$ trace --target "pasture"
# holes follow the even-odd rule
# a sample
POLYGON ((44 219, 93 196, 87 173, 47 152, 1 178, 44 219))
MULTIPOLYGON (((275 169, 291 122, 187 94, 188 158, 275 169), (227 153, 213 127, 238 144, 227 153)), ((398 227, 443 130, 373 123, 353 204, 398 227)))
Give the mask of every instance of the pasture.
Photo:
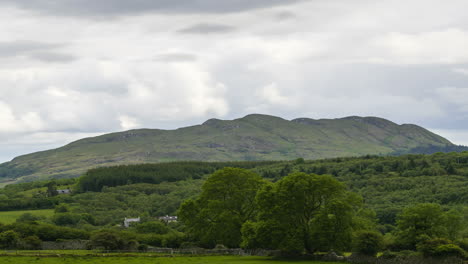
POLYGON ((41 210, 31 210, 11 211, 1 211, 0 214, 0 223, 3 224, 10 224, 15 222, 18 217, 25 213, 30 213, 33 215, 41 217, 49 217, 53 215, 54 211, 53 209, 45 209, 41 210))

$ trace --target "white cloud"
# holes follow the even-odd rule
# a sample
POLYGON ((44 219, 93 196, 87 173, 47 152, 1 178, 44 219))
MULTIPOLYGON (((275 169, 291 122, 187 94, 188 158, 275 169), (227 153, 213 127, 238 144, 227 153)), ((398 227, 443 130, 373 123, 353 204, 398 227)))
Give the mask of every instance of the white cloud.
POLYGON ((412 34, 408 34, 399 32, 390 33, 375 40, 375 46, 384 48, 384 52, 387 50, 390 56, 381 58, 385 62, 392 63, 415 64, 431 64, 429 63, 448 64, 464 63, 468 62, 468 51, 466 48, 468 45, 468 32, 457 28, 451 28, 441 31, 435 31, 412 34))
POLYGON ((125 130, 128 130, 140 127, 140 124, 136 118, 129 116, 125 115, 121 115, 118 119, 119 119, 121 128, 125 130))
MULTIPOLYGON (((190 12, 177 9, 170 14, 155 8, 148 12, 127 12, 106 9, 106 19, 100 19, 95 14, 105 11, 89 10, 93 15, 59 16, 50 15, 52 11, 38 13, 30 10, 43 10, 38 4, 32 9, 0 5, 0 14, 7 23, 0 24, 0 42, 4 52, 0 66, 0 143, 13 142, 29 146, 28 135, 48 135, 55 143, 42 141, 39 136, 30 137, 40 142, 29 150, 57 146, 73 136, 116 131, 140 127, 157 128, 173 128, 195 124, 212 117, 235 118, 254 112, 278 115, 287 118, 303 116, 316 118, 355 115, 373 115, 385 117, 399 123, 414 123, 435 128, 466 128, 468 121, 468 95, 465 88, 468 81, 468 18, 465 14, 468 4, 465 0, 444 1, 440 0, 399 0, 367 1, 318 0, 314 1, 298 1, 288 5, 271 5, 264 1, 261 10, 251 1, 242 8, 229 6, 229 12, 220 5, 206 7, 190 5, 190 12), (196 27, 198 34, 180 34, 177 30, 196 27)), ((8 146, 8 153, 18 154, 20 147, 8 146)))
POLYGON ((26 112, 22 114, 15 115, 12 109, 5 103, 0 101, 0 133, 13 133, 17 132, 21 133, 40 130, 44 128, 44 125, 42 120, 38 113, 34 112, 26 112))
POLYGON ((275 104, 282 105, 289 105, 294 104, 294 100, 282 94, 276 83, 272 83, 260 89, 257 93, 258 96, 267 102, 267 103, 277 105, 275 104))

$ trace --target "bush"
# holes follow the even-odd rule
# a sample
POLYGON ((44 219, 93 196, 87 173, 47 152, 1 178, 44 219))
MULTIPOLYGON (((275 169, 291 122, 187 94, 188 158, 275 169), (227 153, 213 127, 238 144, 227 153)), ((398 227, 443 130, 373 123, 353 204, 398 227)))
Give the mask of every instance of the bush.
POLYGON ((452 242, 444 238, 437 238, 435 239, 429 239, 422 242, 417 245, 417 250, 423 254, 423 256, 427 257, 431 257, 436 255, 436 249, 440 246, 450 244, 452 242))
POLYGON ((162 241, 162 245, 163 247, 174 248, 179 248, 181 244, 182 244, 185 237, 183 233, 173 232, 174 233, 169 233, 165 235, 162 235, 163 239, 162 241))
POLYGON ((466 258, 467 256, 466 252, 461 248, 458 246, 454 244, 448 244, 444 245, 441 245, 436 248, 434 254, 435 257, 451 257, 466 258))
POLYGON ((21 215, 16 219, 16 222, 31 222, 36 221, 41 219, 41 218, 30 213, 25 213, 21 215))
POLYGON ((466 251, 468 251, 468 238, 464 238, 466 239, 458 240, 456 243, 457 245, 466 251))
POLYGON ((380 233, 373 231, 361 231, 356 235, 354 251, 357 253, 369 256, 374 256, 382 249, 383 239, 382 235, 380 233))
POLYGON ((75 225, 80 221, 81 217, 81 216, 77 214, 67 213, 56 213, 52 219, 53 223, 54 223, 59 226, 64 226, 75 225))
POLYGON ((66 213, 70 211, 67 205, 65 204, 60 204, 56 206, 55 209, 55 213, 66 213))
POLYGON ((10 230, 0 233, 0 248, 7 249, 16 248, 19 240, 19 235, 15 231, 10 230))
POLYGON ((148 245, 144 244, 139 244, 137 249, 139 250, 137 251, 146 252, 148 249, 148 245))
POLYGON ((162 247, 163 245, 163 237, 162 235, 154 234, 149 234, 147 235, 142 235, 140 239, 140 240, 142 243, 156 247, 162 247))
POLYGON ((30 250, 36 250, 40 249, 42 245, 42 241, 38 237, 34 235, 35 236, 30 236, 26 237, 23 239, 21 239, 21 242, 22 248, 30 250))
POLYGON ((99 248, 107 250, 113 250, 124 249, 126 243, 116 234, 112 232, 106 231, 101 231, 96 233, 91 236, 91 240, 90 242, 93 248, 99 248))
POLYGON ((150 233, 161 234, 165 234, 169 232, 169 228, 163 223, 160 221, 150 221, 152 222, 147 222, 139 224, 136 227, 136 231, 143 234, 150 233))

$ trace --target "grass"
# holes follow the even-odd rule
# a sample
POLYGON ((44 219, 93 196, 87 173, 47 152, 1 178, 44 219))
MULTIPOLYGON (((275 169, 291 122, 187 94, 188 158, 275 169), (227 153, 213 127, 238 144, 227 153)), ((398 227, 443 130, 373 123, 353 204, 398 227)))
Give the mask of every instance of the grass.
POLYGON ((25 213, 30 213, 36 216, 45 217, 49 217, 53 215, 54 211, 53 209, 45 209, 41 210, 32 210, 12 211, 4 211, 0 212, 0 223, 5 224, 10 224, 15 222, 18 217, 25 213))
POLYGON ((226 264, 284 264, 289 263, 312 264, 335 264, 332 262, 306 261, 277 260, 267 257, 257 257, 225 256, 205 256, 201 257, 197 256, 191 257, 85 257, 87 256, 81 257, 42 257, 0 256, 0 263, 5 264, 28 264, 32 263, 39 264, 60 264, 64 263, 77 264, 91 264, 98 263, 121 264, 201 264, 217 264, 221 263, 226 264))

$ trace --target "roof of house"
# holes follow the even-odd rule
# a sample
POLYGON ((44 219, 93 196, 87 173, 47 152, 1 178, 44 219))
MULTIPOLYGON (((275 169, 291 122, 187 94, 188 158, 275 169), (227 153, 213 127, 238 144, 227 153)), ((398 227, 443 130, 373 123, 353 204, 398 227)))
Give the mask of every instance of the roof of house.
POLYGON ((177 220, 178 218, 177 216, 173 216, 165 215, 167 216, 158 217, 158 219, 163 220, 167 220, 165 221, 170 220, 177 220))

